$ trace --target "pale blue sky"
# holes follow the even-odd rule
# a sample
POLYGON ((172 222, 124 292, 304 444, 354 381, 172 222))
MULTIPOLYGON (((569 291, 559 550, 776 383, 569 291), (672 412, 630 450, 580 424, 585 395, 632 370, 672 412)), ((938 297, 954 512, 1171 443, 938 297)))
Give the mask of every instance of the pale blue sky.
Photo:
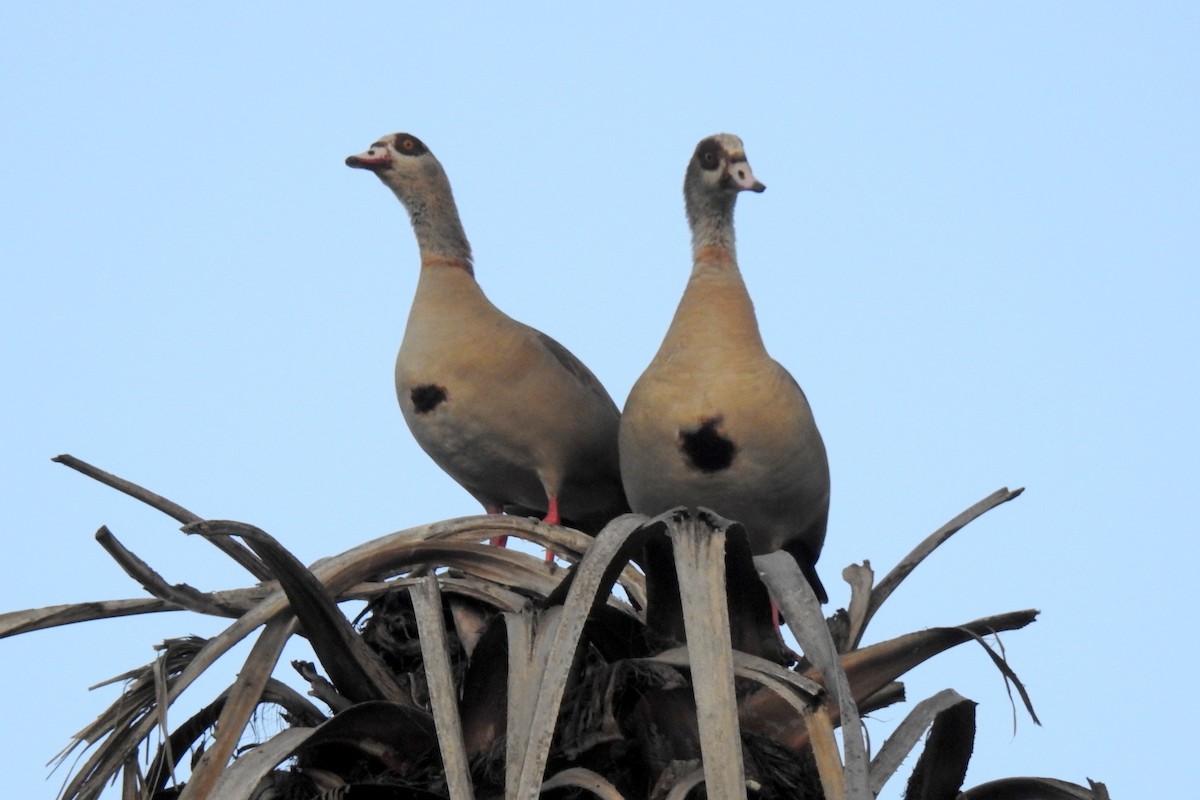
MULTIPOLYGON (((0 9, 2 348, 0 505, 8 531, 0 610, 140 595, 90 537, 102 523, 167 577, 208 590, 245 584, 245 575, 204 542, 179 534, 171 521, 48 460, 66 451, 150 487, 202 515, 254 522, 309 562, 389 531, 478 510, 412 443, 392 397, 391 367, 416 277, 416 249, 402 208, 372 175, 346 169, 342 159, 396 129, 418 134, 442 160, 453 183, 485 292, 505 311, 554 335, 590 365, 620 403, 658 346, 691 265, 679 187, 694 143, 717 130, 738 133, 767 192, 738 201, 739 256, 769 349, 805 386, 830 452, 834 501, 821 569, 835 608, 849 597, 839 568, 869 558, 881 575, 930 530, 999 486, 1027 486, 1026 494, 963 531, 914 574, 873 623, 869 640, 1031 606, 1043 610, 1039 622, 1004 639, 1011 665, 1026 682, 1045 727, 1012 715, 1002 681, 978 647, 961 647, 906 678, 913 701, 948 686, 981 703, 969 785, 1012 774, 1106 781, 1114 797, 1181 796, 1194 715, 1189 622, 1195 611, 1198 285, 1200 257, 1200 9, 1192 3, 917 3, 862 9, 808 2, 751 11, 714 3, 643 6, 384 4, 6 4, 0 9)), ((46 780, 45 763, 116 695, 85 687, 150 660, 164 637, 217 632, 221 622, 180 614, 81 625, 0 641, 0 674, 8 700, 0 735, 9 797, 54 797, 63 773, 46 780)), ((911 706, 882 711, 870 725, 877 745, 911 706)), ((193 708, 221 690, 216 681, 188 690, 193 708)))

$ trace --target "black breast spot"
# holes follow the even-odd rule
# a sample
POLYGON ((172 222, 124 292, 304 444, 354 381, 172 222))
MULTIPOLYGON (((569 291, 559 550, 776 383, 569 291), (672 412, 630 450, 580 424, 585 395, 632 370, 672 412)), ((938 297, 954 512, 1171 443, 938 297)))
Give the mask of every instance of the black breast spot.
POLYGON ((422 414, 429 413, 446 400, 448 396, 446 389, 441 386, 433 384, 428 384, 415 387, 411 390, 410 396, 414 407, 417 413, 422 414))
POLYGON ((721 416, 704 420, 697 429, 681 431, 679 437, 680 445, 691 466, 703 472, 712 473, 728 468, 732 463, 736 450, 735 444, 718 429, 722 420, 721 416))

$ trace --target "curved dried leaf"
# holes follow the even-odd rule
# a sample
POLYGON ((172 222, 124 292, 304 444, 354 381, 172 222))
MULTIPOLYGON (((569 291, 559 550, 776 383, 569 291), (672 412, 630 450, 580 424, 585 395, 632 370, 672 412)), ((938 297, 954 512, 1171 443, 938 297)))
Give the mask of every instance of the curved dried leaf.
POLYGON ((217 734, 211 747, 207 749, 196 765, 180 796, 180 800, 201 800, 214 796, 213 789, 228 765, 251 717, 261 700, 263 692, 287 641, 295 631, 295 618, 285 617, 271 621, 258 638, 231 688, 217 724, 217 734))
MULTIPOLYGON (((829 690, 835 707, 830 711, 841 720, 845 762, 844 771, 846 796, 854 800, 872 800, 868 782, 869 765, 864 736, 853 690, 840 660, 817 597, 794 558, 786 552, 779 551, 753 558, 760 574, 786 619, 788 626, 829 690)), ((822 781, 826 783, 826 768, 818 757, 822 781)))
POLYGON ((61 454, 50 459, 56 463, 62 464, 145 503, 184 524, 199 521, 201 517, 175 503, 129 481, 102 470, 69 454, 61 454))
POLYGON ((886 740, 873 760, 871 766, 871 789, 877 795, 918 743, 940 713, 960 703, 973 703, 952 690, 946 689, 918 703, 886 740))
POLYGON ((462 597, 488 605, 500 611, 518 611, 528 606, 529 600, 525 596, 469 576, 459 577, 443 574, 438 576, 439 589, 444 594, 462 597))
POLYGON ((847 797, 846 770, 841 760, 834 731, 835 725, 827 705, 819 705, 803 716, 814 759, 817 766, 825 800, 842 800, 847 797))
MULTIPOLYGON (((0 638, 24 633, 82 622, 144 614, 198 609, 187 609, 182 605, 155 598, 137 598, 67 604, 4 613, 0 613, 0 638)), ((200 593, 206 601, 203 605, 216 615, 235 619, 256 605, 278 588, 273 581, 246 588, 200 593)), ((370 596, 371 585, 354 586, 344 597, 370 596)))
MULTIPOLYGON (((724 533, 725 547, 724 558, 719 570, 714 565, 713 578, 719 573, 719 585, 724 588, 726 613, 729 623, 729 642, 733 649, 763 657, 781 664, 788 662, 771 610, 770 598, 757 573, 743 527, 702 507, 693 512, 680 506, 656 517, 664 523, 677 519, 688 524, 709 526, 705 530, 721 529, 724 533)), ((645 535, 640 557, 645 569, 647 585, 647 609, 645 617, 645 638, 653 652, 687 642, 688 635, 684 619, 682 596, 687 589, 677 570, 675 548, 670 536, 645 535)))
MULTIPOLYGON (((818 697, 824 694, 824 688, 814 681, 762 658, 734 651, 735 676, 758 683, 763 689, 745 697, 754 699, 748 704, 745 698, 738 705, 739 728, 744 732, 757 734, 774 741, 799 722, 804 730, 803 722, 811 711, 818 697), (772 709, 771 715, 758 714, 758 709, 764 705, 772 709), (790 708, 792 713, 780 714, 782 708, 790 708)), ((687 648, 675 648, 646 659, 639 659, 636 663, 659 663, 690 670, 692 666, 687 648)))
MULTIPOLYGON (((1025 610, 982 618, 953 628, 933 628, 905 635, 841 655, 842 667, 848 677, 855 701, 861 700, 881 689, 914 667, 951 647, 989 634, 1022 628, 1035 620, 1038 612, 1034 610, 1025 610)), ((818 671, 809 670, 806 674, 820 682, 818 671)))
POLYGON ((128 754, 136 752, 141 741, 159 720, 160 681, 163 663, 167 675, 175 680, 188 669, 208 644, 198 637, 182 637, 166 641, 157 648, 165 652, 165 658, 103 682, 129 681, 129 685, 123 690, 119 698, 94 721, 72 737, 72 742, 54 760, 61 764, 80 744, 101 742, 95 751, 65 786, 61 796, 67 798, 96 796, 128 760, 128 754))
POLYGON ((557 625, 562 609, 557 606, 540 615, 535 612, 504 615, 505 631, 507 635, 506 709, 505 772, 506 797, 521 796, 516 793, 521 783, 525 762, 529 758, 533 736, 533 719, 536 709, 537 697, 545 679, 544 672, 545 662, 538 654, 538 625, 546 628, 557 625))
MULTIPOLYGON (((291 727, 279 732, 266 742, 256 745, 237 758, 220 776, 213 789, 211 794, 198 796, 217 798, 224 800, 252 800, 264 778, 293 753, 295 749, 311 736, 315 729, 304 727, 291 727)), ((185 784, 184 791, 186 796, 187 788, 185 784)))
POLYGON ((426 575, 410 592, 419 631, 419 636, 439 745, 451 800, 470 800, 474 795, 466 753, 456 691, 452 674, 448 649, 442 600, 436 575, 426 575))
POLYGON ((210 537, 236 535, 243 539, 272 572, 282 587, 319 660, 329 673, 330 679, 339 692, 353 701, 386 700, 405 702, 411 699, 376 653, 371 650, 342 614, 322 583, 297 559, 272 537, 260 529, 239 522, 211 520, 186 525, 184 531, 210 537))
MULTIPOLYGON (((159 749, 147 770, 145 782, 151 796, 164 789, 174 767, 185 753, 196 744, 197 740, 216 724, 230 691, 226 689, 212 702, 175 729, 159 749)), ((289 720, 294 726, 314 727, 325 721, 325 717, 318 708, 291 687, 271 677, 267 682, 261 699, 261 703, 269 703, 283 707, 289 720)))
POLYGON ((953 800, 958 797, 974 747, 976 703, 962 698, 937 711, 932 720, 925 746, 908 782, 905 794, 906 800, 953 800))
MULTIPOLYGON (((336 609, 333 598, 373 595, 410 583, 414 579, 385 580, 413 569, 417 574, 444 566, 463 572, 466 578, 441 577, 443 591, 452 592, 449 581, 463 580, 462 595, 507 613, 510 643, 520 656, 511 664, 535 667, 516 674, 507 662, 499 665, 499 673, 510 683, 508 697, 512 702, 517 682, 531 683, 530 675, 539 676, 550 687, 550 675, 562 672, 562 679, 548 695, 516 703, 523 706, 519 713, 508 714, 509 748, 518 743, 511 736, 517 719, 525 732, 523 752, 515 756, 521 763, 517 772, 523 788, 528 785, 535 796, 546 761, 545 752, 532 761, 527 753, 548 748, 562 696, 562 684, 571 668, 588 612, 597 609, 597 589, 582 590, 573 581, 562 583, 562 570, 546 566, 528 554, 504 551, 474 543, 501 534, 516 535, 563 553, 568 560, 588 551, 589 538, 585 534, 523 518, 491 516, 452 520, 393 533, 314 564, 310 574, 297 561, 283 570, 310 582, 305 590, 326 604, 321 613, 328 615, 331 607, 343 624, 348 624, 336 609), (526 596, 551 598, 557 590, 568 598, 564 606, 543 612, 529 611, 526 596), (480 588, 488 580, 517 590, 480 588)), ((267 640, 279 637, 291 616, 280 617, 291 604, 283 592, 267 586, 222 594, 220 603, 216 595, 185 589, 181 596, 132 555, 119 546, 114 554, 138 580, 151 583, 167 601, 117 601, 107 604, 82 604, 0 615, 0 635, 100 616, 167 610, 183 604, 203 613, 243 614, 221 634, 203 645, 170 682, 160 680, 157 700, 150 703, 156 713, 127 712, 119 719, 120 736, 114 723, 99 720, 88 732, 109 737, 81 773, 93 777, 129 764, 128 756, 150 732, 168 706, 213 661, 256 628, 270 622, 255 649, 260 656, 266 655, 267 640)), ((848 675, 847 686, 837 693, 857 700, 880 696, 894 686, 894 677, 944 649, 995 630, 1015 628, 1032 621, 1037 612, 1021 612, 971 623, 959 629, 934 629, 894 640, 884 649, 867 648, 841 657, 824 658, 820 651, 824 644, 804 643, 806 653, 822 666, 840 663, 848 675)), ((848 715, 836 708, 810 710, 805 693, 797 694, 802 678, 780 668, 768 669, 745 661, 740 654, 734 657, 736 674, 756 680, 765 688, 746 697, 741 709, 743 720, 770 704, 784 708, 795 726, 806 729, 804 736, 818 750, 833 742, 832 731, 837 719, 848 715)), ((379 726, 406 727, 404 735, 395 730, 373 739, 370 720, 363 724, 354 721, 356 708, 392 705, 385 703, 365 703, 351 707, 320 727, 330 742, 341 724, 346 741, 386 763, 391 759, 399 766, 415 741, 431 752, 437 740, 428 714, 404 706, 398 716, 390 710, 379 726), (406 749, 402 754, 390 743, 403 742, 406 749), (417 722, 405 716, 414 713, 421 717, 417 722)), ((875 590, 865 611, 861 598, 852 597, 848 623, 838 639, 858 642, 869 619, 899 582, 939 544, 977 515, 1021 493, 1002 490, 945 525, 886 577, 875 590)), ((206 793, 202 785, 215 774, 219 782, 239 780, 268 773, 272 767, 255 765, 250 757, 267 762, 274 758, 273 749, 261 749, 227 767, 228 757, 210 751, 192 778, 189 795, 206 793)), ((58 460, 186 522, 195 519, 195 515, 133 484, 65 456, 58 460)), ((245 723, 237 724, 244 708, 264 699, 261 684, 256 698, 250 686, 224 707, 216 751, 236 744, 245 723)), ((963 794, 963 800, 993 797, 981 792, 1026 787, 1080 790, 1071 784, 1040 779, 1013 779, 1032 783, 993 782, 963 794)), ((635 605, 644 608, 644 595, 638 595, 642 577, 632 567, 621 565, 622 582, 635 605)), ((229 552, 249 569, 262 569, 262 561, 232 541, 229 552)), ((169 738, 163 750, 165 760, 174 757, 176 735, 182 731, 196 739, 191 719, 169 738)), ((258 657, 253 669, 247 661, 247 671, 257 683, 264 679, 256 670, 265 665, 268 674, 274 664, 274 658, 258 657)), ((308 744, 318 737, 295 730, 300 749, 310 754, 318 746, 308 744)), ((584 556, 579 567, 589 567, 586 583, 603 584, 593 573, 597 565, 584 556)), ((493 661, 484 635, 474 655, 484 662, 493 661)), ((826 794, 833 799, 843 794, 836 780, 826 781, 826 794)), ((313 628, 326 619, 306 610, 303 614, 313 628)), ((607 601, 626 615, 636 615, 624 604, 611 598, 607 601)), ((1001 657, 988 649, 1009 678, 1016 680, 1001 657)), ((1101 797, 1091 792, 1083 794, 1044 795, 1052 797, 1101 797)), ((87 797, 100 790, 97 783, 87 780, 87 797)), ((132 770, 125 776, 131 789, 136 776, 132 770)), ((837 763, 836 744, 826 760, 837 763)), ((421 640, 438 638, 423 628, 421 640)), ((297 750, 285 741, 277 750, 297 750)), ((613 572, 613 564, 605 563, 601 572, 613 572)), ((320 772, 320 765, 313 764, 314 775, 320 772)), ((195 721, 198 727, 212 717, 195 721)), ((710 784, 711 793, 722 793, 710 784)), ((997 798, 1017 795, 995 794, 997 798)), ((374 787, 388 793, 388 787, 374 787)), ((436 659, 426 658, 427 666, 436 659)))
POLYGON ((236 616, 236 610, 223 607, 210 595, 185 584, 171 585, 137 555, 123 545, 105 525, 96 532, 95 538, 126 573, 136 581, 150 594, 164 601, 198 613, 219 616, 236 616))
POLYGON ((745 797, 745 768, 742 755, 737 704, 734 689, 734 669, 730 638, 729 600, 726 591, 726 530, 736 525, 702 511, 694 518, 684 510, 676 509, 654 519, 665 523, 672 542, 683 610, 683 619, 693 667, 693 684, 706 787, 710 795, 723 798, 745 797))
POLYGON ((572 787, 586 790, 603 800, 626 800, 615 786, 598 773, 588 769, 577 767, 559 772, 542 784, 541 789, 542 793, 561 788, 572 787))
MULTIPOLYGON (((99 792, 99 788, 82 793, 79 786, 86 783, 89 787, 103 786, 122 766, 124 754, 135 751, 152 730, 155 720, 154 715, 146 714, 129 722, 120 728, 120 736, 116 735, 117 727, 109 726, 113 731, 83 767, 79 769, 61 795, 64 799, 93 797, 99 792)), ((277 591, 241 617, 220 634, 207 640, 190 658, 171 683, 167 698, 171 703, 217 659, 286 606, 286 598, 277 591)), ((97 723, 105 721, 103 715, 97 723)))
POLYGON ((437 752, 437 732, 432 718, 429 713, 411 706, 383 701, 370 701, 354 705, 316 728, 306 740, 295 748, 295 755, 327 745, 337 744, 351 746, 388 764, 394 764, 413 757, 423 757, 437 752))
MULTIPOLYGON (((911 669, 947 649, 990 633, 1018 629, 1032 622, 1039 612, 1027 610, 986 617, 954 628, 935 628, 906 635, 840 655, 840 662, 850 687, 850 693, 856 705, 861 705, 880 692, 891 689, 894 681, 911 669)), ((808 732, 792 708, 781 705, 773 694, 760 691, 742 698, 742 719, 752 720, 756 730, 769 731, 773 739, 789 749, 800 751, 809 744, 808 732)), ((797 667, 805 676, 823 685, 821 674, 817 669, 797 667)), ((837 721, 838 709, 832 710, 837 721)))
MULTIPOLYGON (((627 539, 640 529, 642 520, 635 515, 624 515, 609 523, 597 536, 577 567, 563 606, 551 608, 542 615, 533 646, 527 652, 537 652, 538 661, 528 673, 509 673, 509 731, 520 720, 529 719, 528 743, 519 754, 521 759, 515 797, 534 797, 542 782, 559 708, 581 635, 602 584, 615 557, 623 552, 627 539), (530 681, 538 691, 530 698, 526 692, 515 704, 512 695, 530 681), (526 705, 533 705, 532 713, 525 710, 526 705)), ((515 649, 510 637, 510 653, 515 649)))
POLYGON ((1108 800, 1109 796, 1104 784, 1090 781, 1090 788, 1051 778, 1025 777, 1012 777, 989 782, 969 789, 960 794, 958 800, 1108 800))
MULTIPOLYGON (((1027 711, 1035 724, 1041 725, 1040 720, 1034 711, 1030 697, 1023 683, 1011 668, 1005 659, 1001 648, 1001 652, 997 652, 976 632, 971 635, 984 650, 1004 677, 1011 702, 1011 688, 1015 687, 1027 711)), ((1017 722, 1015 703, 1013 709, 1013 728, 1015 734, 1017 722)))
POLYGON ((671 787, 670 791, 665 795, 664 800, 685 800, 693 789, 702 784, 705 779, 704 770, 701 768, 697 768, 680 777, 671 787))
MULTIPOLYGON (((398 766, 413 752, 431 753, 436 746, 436 731, 427 713, 411 707, 383 701, 371 701, 358 704, 317 727, 293 727, 283 731, 264 744, 257 746, 238 758, 223 774, 210 796, 233 800, 249 800, 265 776, 287 758, 331 744, 350 746, 387 764, 398 766)), ((321 773, 320 768, 313 768, 313 772, 321 773)))
POLYGON ((861 640, 867 621, 874 578, 874 573, 867 559, 861 564, 851 564, 843 569, 843 579, 851 586, 851 598, 847 608, 848 627, 844 641, 839 643, 839 653, 856 647, 861 640))
POLYGON ((55 605, 39 608, 0 613, 0 638, 81 622, 165 611, 177 611, 183 609, 158 599, 148 599, 142 598, 55 605))
MULTIPOLYGON (((125 479, 113 475, 68 454, 62 454, 51 459, 128 495, 185 524, 199 521, 203 518, 169 500, 125 479)), ((239 543, 232 540, 218 540, 213 543, 246 569, 259 580, 267 580, 269 576, 268 570, 256 557, 239 543)))
MULTIPOLYGON (((883 578, 872 592, 869 605, 861 621, 858 632, 859 638, 865 631, 866 625, 890 595, 909 574, 930 554, 941 544, 972 521, 993 508, 1018 497, 1025 489, 1010 490, 1005 487, 984 498, 959 514, 925 539, 903 559, 883 578)), ((860 639, 852 639, 850 645, 851 649, 856 648, 860 639)))
MULTIPOLYGON (((743 734, 755 734, 771 742, 782 741, 793 725, 804 732, 805 742, 818 741, 818 745, 813 748, 818 766, 825 776, 822 780, 827 797, 839 796, 844 792, 843 767, 838 753, 833 726, 828 714, 817 705, 816 699, 824 693, 820 684, 762 658, 734 651, 735 672, 739 677, 759 683, 764 689, 748 696, 761 708, 764 704, 772 710, 771 716, 757 714, 755 705, 739 704, 739 720, 743 734), (772 727, 779 720, 778 711, 784 707, 792 709, 786 717, 788 727, 782 732, 772 727)), ((644 661, 689 667, 686 649, 678 648, 644 661)))
MULTIPOLYGON (((456 540, 485 538, 498 531, 510 532, 531 524, 519 519, 501 524, 488 517, 472 517, 398 531, 337 556, 320 560, 313 566, 314 574, 323 575, 340 567, 366 578, 428 563, 459 569, 476 581, 474 588, 463 585, 462 592, 502 607, 516 610, 528 602, 524 596, 509 592, 494 583, 508 585, 536 595, 548 596, 559 584, 541 560, 521 552, 484 547, 473 547, 456 540), (423 543, 423 538, 435 535, 453 540, 455 544, 423 543), (383 567, 375 574, 369 570, 381 561, 383 567)), ((158 599, 138 598, 68 604, 0 613, 0 638, 84 621, 183 609, 180 605, 158 599)), ((240 589, 200 593, 216 614, 236 618, 267 598, 276 584, 268 574, 263 585, 240 589)), ((340 599, 365 598, 392 590, 394 583, 341 583, 332 593, 340 599)), ((622 575, 623 586, 630 573, 640 581, 642 576, 627 569, 622 575)), ((453 584, 456 579, 443 577, 443 582, 453 584)), ((614 604, 634 613, 613 598, 614 604)))
MULTIPOLYGON (((812 679, 760 657, 738 651, 732 651, 735 676, 757 682, 770 687, 781 687, 782 691, 793 696, 803 695, 802 701, 812 701, 825 693, 824 686, 812 679)), ((679 647, 664 651, 652 657, 636 660, 646 662, 661 663, 676 667, 691 669, 692 665, 687 647, 679 647)))
MULTIPOLYGON (((313 574, 335 594, 371 577, 408 566, 433 562, 453 567, 485 580, 494 579, 544 596, 552 592, 558 581, 549 575, 540 561, 528 555, 493 547, 455 542, 423 542, 427 536, 490 538, 498 533, 528 528, 532 523, 516 518, 474 517, 409 528, 365 543, 332 558, 323 559, 313 566, 313 574)), ((171 703, 211 665, 247 635, 290 606, 283 590, 268 590, 266 596, 254 602, 224 631, 208 640, 172 682, 167 697, 171 703)), ((81 784, 102 784, 122 767, 125 753, 132 751, 151 733, 155 720, 152 715, 131 720, 119 738, 108 738, 76 773, 62 796, 75 797, 81 784)), ((91 611, 90 604, 63 607, 49 614, 17 612, 11 616, 16 627, 27 631, 27 626, 91 611)), ((163 608, 158 601, 148 604, 132 603, 140 611, 163 608)), ((261 596, 260 586, 242 593, 249 600, 261 596)))

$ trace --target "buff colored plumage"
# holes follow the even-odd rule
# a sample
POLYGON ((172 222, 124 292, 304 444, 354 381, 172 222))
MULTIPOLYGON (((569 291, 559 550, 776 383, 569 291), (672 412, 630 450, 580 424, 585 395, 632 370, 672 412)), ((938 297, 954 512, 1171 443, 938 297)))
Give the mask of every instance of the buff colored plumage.
POLYGON ((346 159, 347 166, 372 170, 407 208, 420 251, 421 271, 395 369, 396 389, 403 415, 416 441, 436 463, 493 514, 507 508, 544 513, 547 522, 565 522, 593 534, 614 516, 628 510, 619 479, 617 447, 618 409, 594 375, 562 345, 542 333, 507 316, 489 301, 475 279, 470 247, 459 218, 449 181, 440 163, 418 138, 399 132, 382 138, 363 153, 346 159))
POLYGON ((762 341, 752 303, 737 264, 734 243, 733 210, 739 192, 765 190, 750 170, 740 139, 727 133, 701 140, 688 166, 684 186, 686 208, 693 239, 693 268, 684 293, 660 350, 629 393, 620 424, 620 459, 624 487, 633 511, 653 515, 678 505, 705 506, 744 525, 755 555, 783 549, 794 555, 822 602, 828 599, 814 567, 824 542, 829 506, 829 471, 825 448, 804 393, 789 373, 769 355, 762 341))

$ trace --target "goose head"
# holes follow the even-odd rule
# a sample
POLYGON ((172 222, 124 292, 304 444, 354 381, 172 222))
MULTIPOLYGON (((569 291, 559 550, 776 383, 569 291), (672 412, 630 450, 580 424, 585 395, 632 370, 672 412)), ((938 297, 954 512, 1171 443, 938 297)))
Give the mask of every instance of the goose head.
POLYGON ((394 193, 408 211, 423 254, 448 255, 470 259, 470 248, 462 229, 449 180, 441 164, 424 143, 412 134, 398 132, 381 137, 364 152, 345 158, 346 166, 372 171, 394 193))
POLYGON ((693 246, 698 250, 702 247, 714 244, 733 249, 733 208, 737 195, 743 191, 762 192, 767 187, 754 176, 747 159, 742 141, 736 135, 720 133, 705 138, 698 143, 685 174, 684 191, 687 216, 693 232, 693 246))
POLYGON ((400 132, 383 136, 362 153, 346 157, 346 166, 372 171, 405 201, 405 188, 436 180, 442 183, 448 183, 440 164, 422 141, 411 134, 400 132))
POLYGON ((758 193, 765 190, 765 185, 756 179, 749 166, 741 139, 731 134, 721 133, 707 137, 699 142, 689 165, 685 184, 707 194, 724 194, 730 196, 748 190, 758 193))
POLYGON ((346 160, 347 166, 366 169, 376 172, 391 169, 405 158, 417 158, 427 155, 431 155, 427 147, 416 137, 407 133, 399 132, 382 137, 361 154, 348 156, 346 160))

